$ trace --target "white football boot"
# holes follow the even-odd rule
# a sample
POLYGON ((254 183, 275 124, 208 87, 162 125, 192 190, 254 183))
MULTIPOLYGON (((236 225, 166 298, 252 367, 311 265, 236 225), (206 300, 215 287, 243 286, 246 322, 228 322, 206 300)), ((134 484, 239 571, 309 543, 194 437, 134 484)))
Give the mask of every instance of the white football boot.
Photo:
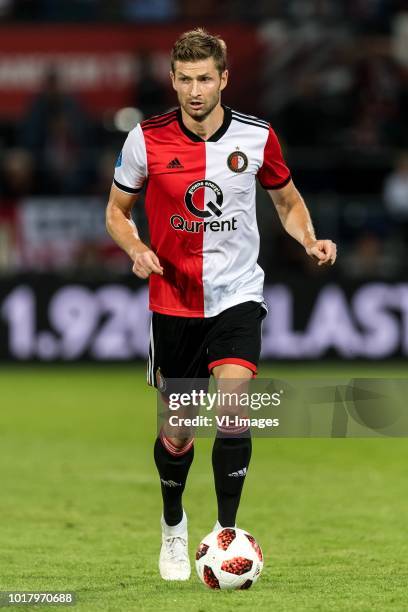
POLYGON ((165 523, 163 515, 161 519, 162 533, 162 543, 159 560, 159 568, 161 577, 165 580, 174 581, 184 581, 189 579, 191 574, 191 569, 188 549, 187 516, 183 510, 183 517, 181 522, 174 526, 169 526, 165 523))
MULTIPOLYGON (((223 529, 223 528, 220 524, 218 520, 217 520, 214 526, 213 531, 217 531, 223 529)), ((237 528, 237 527, 236 523, 232 528, 237 528)))

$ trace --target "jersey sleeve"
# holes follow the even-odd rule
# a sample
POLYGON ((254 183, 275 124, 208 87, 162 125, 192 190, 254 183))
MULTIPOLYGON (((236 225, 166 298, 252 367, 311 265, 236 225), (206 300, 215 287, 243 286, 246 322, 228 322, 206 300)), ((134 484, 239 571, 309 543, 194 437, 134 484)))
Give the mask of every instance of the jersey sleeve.
POLYGON ((277 136, 271 126, 269 126, 269 133, 265 145, 263 162, 257 173, 258 179, 262 187, 268 190, 271 189, 279 189, 287 185, 292 177, 283 157, 281 149, 277 136))
POLYGON ((116 187, 122 191, 129 194, 136 194, 140 192, 147 177, 147 157, 144 136, 139 123, 128 135, 121 152, 118 157, 116 164, 113 181, 116 187))

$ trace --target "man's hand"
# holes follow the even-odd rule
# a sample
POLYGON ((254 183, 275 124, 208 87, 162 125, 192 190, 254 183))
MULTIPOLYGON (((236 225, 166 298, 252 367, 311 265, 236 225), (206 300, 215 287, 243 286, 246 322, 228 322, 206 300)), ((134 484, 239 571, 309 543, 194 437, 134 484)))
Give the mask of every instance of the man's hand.
POLYGON ((291 180, 283 188, 275 190, 269 190, 268 192, 275 206, 284 229, 303 246, 310 257, 317 262, 319 266, 332 265, 336 262, 336 245, 330 240, 316 240, 312 222, 309 212, 303 199, 291 180))
POLYGON ((132 209, 138 195, 131 195, 121 191, 114 184, 112 187, 106 213, 106 223, 108 232, 117 243, 129 256, 133 263, 132 272, 141 279, 147 279, 152 272, 163 276, 164 271, 156 254, 146 245, 140 240, 135 223, 133 221, 131 214, 132 209))
POLYGON ((162 267, 158 258, 154 252, 147 247, 144 248, 147 249, 132 256, 134 262, 132 270, 134 274, 138 277, 142 279, 147 279, 151 273, 155 273, 163 276, 164 271, 162 267))
POLYGON ((330 240, 312 240, 305 245, 305 249, 307 253, 313 260, 317 261, 319 266, 326 265, 332 265, 335 263, 337 254, 337 248, 335 243, 330 240))

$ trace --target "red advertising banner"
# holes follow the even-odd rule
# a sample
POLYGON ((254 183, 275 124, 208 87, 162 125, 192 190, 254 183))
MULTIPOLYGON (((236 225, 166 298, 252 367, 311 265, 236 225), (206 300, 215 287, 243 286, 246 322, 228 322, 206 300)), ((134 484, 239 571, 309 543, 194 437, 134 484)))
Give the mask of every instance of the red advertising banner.
MULTIPOLYGON (((134 104, 143 61, 149 56, 155 78, 168 84, 169 52, 174 41, 181 32, 196 26, 192 24, 141 26, 75 26, 58 24, 34 26, 0 26, 0 117, 18 118, 24 111, 33 95, 39 92, 46 74, 53 68, 57 71, 66 90, 78 96, 87 110, 99 116, 105 111, 113 110, 134 104)), ((212 26, 211 31, 219 33, 226 41, 228 46, 231 77, 225 101, 232 100, 233 105, 243 109, 244 100, 249 100, 248 110, 255 110, 258 67, 261 63, 261 44, 257 37, 256 29, 248 25, 212 26)), ((173 103, 174 97, 169 87, 169 106, 173 103)))

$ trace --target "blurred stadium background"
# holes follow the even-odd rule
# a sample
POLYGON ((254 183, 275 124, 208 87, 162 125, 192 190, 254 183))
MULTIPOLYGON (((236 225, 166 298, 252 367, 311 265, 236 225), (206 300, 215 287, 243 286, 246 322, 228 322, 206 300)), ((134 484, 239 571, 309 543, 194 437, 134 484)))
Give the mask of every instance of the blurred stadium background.
MULTIPOLYGON (((403 0, 102 0, 0 0, 0 590, 77 590, 82 610, 229 610, 246 604, 287 612, 311 610, 406 611, 407 541, 406 442, 392 439, 358 440, 257 440, 238 520, 261 541, 267 561, 263 578, 253 591, 215 596, 193 580, 184 585, 165 585, 157 579, 160 495, 151 452, 156 425, 154 393, 145 385, 144 364, 148 342, 147 287, 130 274, 130 262, 105 233, 104 212, 116 158, 127 133, 141 117, 165 111, 176 103, 168 81, 170 46, 181 31, 201 25, 223 36, 229 46, 230 83, 223 100, 234 108, 269 119, 278 133, 295 181, 310 207, 318 234, 338 242, 339 261, 331 271, 311 266, 301 247, 284 234, 268 197, 260 188, 258 220, 262 237, 260 262, 266 272, 266 297, 271 311, 264 325, 262 376, 405 376, 408 347, 408 8, 403 0)), ((211 440, 200 439, 185 497, 190 523, 192 548, 213 525, 216 511, 210 466, 211 440)), ((135 208, 135 221, 146 236, 142 201, 135 208)))
MULTIPOLYGON (((176 103, 168 79, 168 51, 179 31, 201 24, 225 37, 229 47, 231 80, 223 101, 240 110, 269 119, 279 135, 295 181, 311 208, 318 235, 332 238, 339 244, 339 261, 333 270, 323 271, 312 266, 300 246, 284 235, 268 198, 260 188, 258 216, 262 239, 260 262, 266 272, 266 297, 273 314, 265 323, 264 359, 314 360, 328 357, 382 359, 406 356, 408 349, 408 286, 405 282, 408 266, 408 125, 407 121, 408 49, 408 11, 403 0, 319 0, 253 1, 123 0, 115 2, 100 0, 0 0, 0 359, 20 361, 132 360, 146 357, 147 337, 146 286, 131 276, 128 258, 115 247, 105 232, 103 211, 111 183, 114 162, 128 130, 141 118, 166 110, 176 103)), ((136 223, 146 233, 142 202, 135 208, 136 223)))

